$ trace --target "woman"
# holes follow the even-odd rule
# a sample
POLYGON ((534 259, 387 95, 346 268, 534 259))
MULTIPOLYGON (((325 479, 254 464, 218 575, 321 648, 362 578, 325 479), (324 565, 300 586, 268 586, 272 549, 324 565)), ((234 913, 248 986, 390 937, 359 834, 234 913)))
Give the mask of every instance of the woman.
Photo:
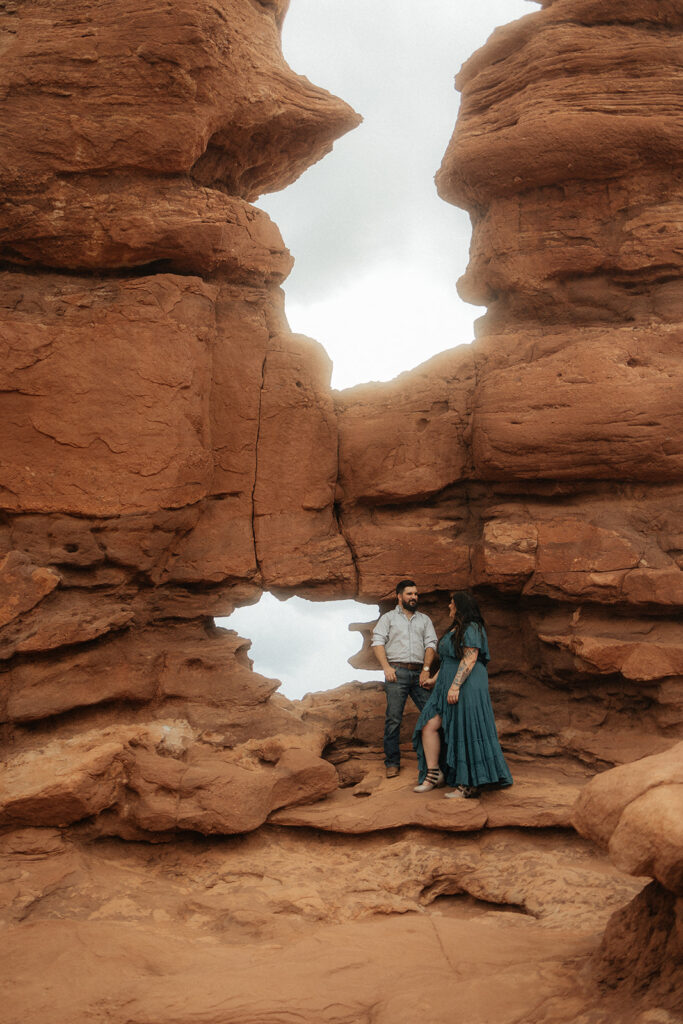
POLYGON ((452 592, 449 607, 452 623, 437 645, 441 666, 433 679, 434 689, 418 719, 413 737, 413 745, 418 754, 419 780, 415 792, 427 792, 446 782, 456 789, 444 795, 449 798, 477 796, 480 787, 501 788, 512 784, 512 778, 499 744, 489 693, 486 665, 490 659, 484 620, 474 596, 462 591, 452 592))

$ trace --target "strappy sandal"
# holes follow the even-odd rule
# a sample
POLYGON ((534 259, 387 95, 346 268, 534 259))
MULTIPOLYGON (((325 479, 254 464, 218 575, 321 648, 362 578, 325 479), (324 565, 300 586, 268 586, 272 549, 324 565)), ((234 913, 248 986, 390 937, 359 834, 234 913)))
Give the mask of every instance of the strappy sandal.
POLYGON ((427 769, 425 780, 419 785, 415 787, 413 791, 418 793, 427 792, 441 786, 445 783, 445 776, 439 768, 427 769))
POLYGON ((444 794, 445 798, 457 798, 466 799, 477 798, 479 795, 479 790, 475 787, 463 786, 461 785, 456 787, 453 791, 444 794))

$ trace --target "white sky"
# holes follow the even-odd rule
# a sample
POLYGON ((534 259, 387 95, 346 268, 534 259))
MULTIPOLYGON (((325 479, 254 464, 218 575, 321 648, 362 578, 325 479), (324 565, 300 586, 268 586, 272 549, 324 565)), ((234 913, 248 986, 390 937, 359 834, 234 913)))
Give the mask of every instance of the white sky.
MULTIPOLYGON (((334 363, 332 386, 340 390, 368 380, 387 380, 446 349, 473 340, 473 321, 484 312, 459 300, 454 284, 467 265, 470 235, 469 215, 438 199, 433 180, 453 130, 459 104, 452 80, 463 62, 484 43, 494 29, 539 8, 527 0, 292 0, 283 31, 283 55, 294 70, 349 102, 365 119, 360 127, 335 143, 333 152, 280 194, 262 197, 258 204, 276 223, 297 262, 284 287, 291 330, 311 336, 324 345, 334 363)), ((351 601, 316 604, 295 598, 283 603, 265 594, 258 605, 241 609, 217 623, 251 638, 255 671, 283 680, 282 692, 293 699, 356 679, 381 679, 383 674, 354 671, 345 661, 359 648, 359 635, 347 632, 350 621, 369 621, 378 610, 351 601)))
POLYGON ((281 692, 291 699, 299 699, 309 692, 329 689, 351 681, 384 680, 379 665, 376 672, 360 671, 350 667, 346 661, 361 648, 361 635, 347 630, 350 622, 370 622, 379 615, 378 606, 364 605, 352 600, 316 603, 293 597, 282 603, 266 592, 257 605, 236 610, 229 618, 216 619, 217 624, 237 631, 241 636, 253 639, 249 654, 254 662, 254 670, 265 676, 282 680, 281 692))
POLYGON ((453 79, 463 62, 483 44, 496 27, 539 9, 527 0, 325 0, 292 0, 283 28, 283 54, 293 70, 349 102, 365 118, 362 125, 335 143, 334 151, 281 193, 263 197, 258 203, 278 225, 296 263, 284 286, 291 330, 314 337, 324 345, 334 362, 332 386, 341 389, 366 380, 387 380, 443 350, 473 340, 473 322, 484 310, 461 302, 454 284, 467 265, 470 235, 469 215, 438 198, 433 180, 453 130, 459 103, 453 79))

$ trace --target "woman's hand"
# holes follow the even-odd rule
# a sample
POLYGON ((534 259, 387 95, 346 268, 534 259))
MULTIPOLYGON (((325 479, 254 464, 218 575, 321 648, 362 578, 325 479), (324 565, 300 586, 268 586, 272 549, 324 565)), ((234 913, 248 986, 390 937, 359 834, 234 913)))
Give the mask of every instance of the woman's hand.
POLYGON ((478 657, 478 650, 475 648, 465 648, 457 670, 450 688, 447 693, 447 702, 450 704, 458 704, 460 688, 467 678, 475 665, 478 657))

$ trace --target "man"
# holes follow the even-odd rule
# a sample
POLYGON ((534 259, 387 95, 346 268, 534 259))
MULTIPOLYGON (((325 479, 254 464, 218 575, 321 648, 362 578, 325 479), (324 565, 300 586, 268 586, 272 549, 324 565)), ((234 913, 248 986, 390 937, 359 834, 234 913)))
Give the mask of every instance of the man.
POLYGON ((396 588, 398 606, 380 617, 373 632, 372 647, 384 672, 387 703, 384 736, 385 765, 387 778, 398 776, 400 769, 400 728, 406 700, 409 694, 419 711, 423 708, 429 697, 429 668, 436 654, 437 638, 433 625, 428 616, 417 611, 418 591, 415 582, 407 579, 399 582, 396 588))

